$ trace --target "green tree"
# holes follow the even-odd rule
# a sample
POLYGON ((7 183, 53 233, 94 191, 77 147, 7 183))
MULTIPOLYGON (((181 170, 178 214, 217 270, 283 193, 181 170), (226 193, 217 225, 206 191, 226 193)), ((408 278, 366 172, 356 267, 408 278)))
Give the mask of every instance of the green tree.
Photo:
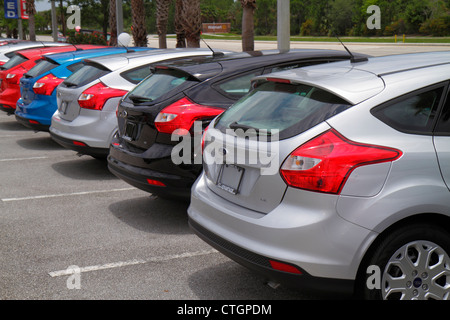
POLYGON ((277 30, 277 0, 258 0, 256 9, 254 14, 255 32, 256 35, 261 35, 276 34, 277 30))
POLYGON ((30 39, 32 41, 36 41, 35 22, 35 16, 36 12, 35 5, 35 1, 33 0, 26 0, 26 12, 29 18, 28 19, 28 24, 30 39))
POLYGON ((132 35, 134 42, 135 46, 146 47, 148 43, 146 30, 145 25, 145 11, 144 4, 143 0, 131 0, 132 18, 132 35))
POLYGON ((352 6, 353 0, 336 0, 331 3, 330 9, 328 13, 328 20, 330 25, 329 32, 332 35, 336 35, 340 36, 348 34, 348 31, 352 28, 353 24, 353 14, 354 14, 352 6))
POLYGON ((182 12, 182 24, 186 40, 187 47, 194 48, 200 47, 201 21, 201 17, 200 0, 182 0, 183 11, 182 12))
POLYGON ((167 48, 167 43, 166 39, 167 29, 169 14, 170 5, 172 1, 170 0, 156 0, 156 14, 157 30, 159 42, 159 48, 167 48))
POLYGON ((241 0, 241 4, 243 9, 242 20, 242 51, 254 51, 254 12, 256 8, 256 0, 241 0))
POLYGON ((114 46, 118 45, 117 44, 117 38, 118 36, 117 31, 117 27, 116 6, 116 1, 114 0, 110 0, 109 5, 109 24, 110 36, 109 45, 114 46))

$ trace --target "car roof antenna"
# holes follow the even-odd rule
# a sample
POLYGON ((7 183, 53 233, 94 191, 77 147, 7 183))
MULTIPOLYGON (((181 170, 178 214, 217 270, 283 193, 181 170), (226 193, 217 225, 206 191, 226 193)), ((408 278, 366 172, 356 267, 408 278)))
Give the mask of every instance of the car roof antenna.
POLYGON ((225 55, 222 53, 224 52, 215 52, 206 42, 203 38, 203 37, 200 36, 201 39, 213 54, 213 57, 217 57, 225 55))
POLYGON ((71 43, 71 44, 76 50, 77 51, 82 51, 83 49, 77 47, 75 44, 71 43))
POLYGON ((351 52, 344 44, 336 34, 335 36, 341 44, 349 54, 351 58, 350 60, 352 64, 353 63, 368 61, 368 58, 366 57, 362 57, 356 58, 351 52))

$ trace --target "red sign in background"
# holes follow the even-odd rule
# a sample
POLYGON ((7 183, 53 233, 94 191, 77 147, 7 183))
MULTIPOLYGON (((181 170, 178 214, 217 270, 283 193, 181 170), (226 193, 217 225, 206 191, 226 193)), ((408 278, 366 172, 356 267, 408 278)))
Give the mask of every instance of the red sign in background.
POLYGON ((27 13, 26 12, 26 0, 20 0, 20 5, 21 19, 28 19, 29 17, 27 13))

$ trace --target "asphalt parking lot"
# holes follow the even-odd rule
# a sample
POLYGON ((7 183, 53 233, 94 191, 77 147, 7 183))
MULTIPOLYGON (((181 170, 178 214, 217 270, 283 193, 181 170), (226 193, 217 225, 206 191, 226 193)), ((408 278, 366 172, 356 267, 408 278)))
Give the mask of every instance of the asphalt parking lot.
POLYGON ((46 299, 148 299, 152 300, 185 299, 189 300, 254 299, 259 300, 316 298, 308 294, 281 288, 275 290, 265 284, 263 280, 214 250, 192 233, 187 224, 187 203, 160 199, 130 186, 110 173, 105 162, 86 156, 79 157, 75 152, 64 149, 54 142, 46 132, 34 132, 24 127, 11 116, 0 113, 0 124, 0 300, 46 299))
POLYGON ((214 250, 192 233, 187 224, 187 203, 161 199, 130 186, 110 173, 105 162, 86 156, 81 156, 56 144, 47 132, 33 132, 17 122, 14 117, 0 112, 0 300, 118 299, 123 300, 226 300, 233 299, 256 300, 299 300, 337 298, 326 294, 314 294, 281 287, 274 289, 265 284, 264 280, 214 250))

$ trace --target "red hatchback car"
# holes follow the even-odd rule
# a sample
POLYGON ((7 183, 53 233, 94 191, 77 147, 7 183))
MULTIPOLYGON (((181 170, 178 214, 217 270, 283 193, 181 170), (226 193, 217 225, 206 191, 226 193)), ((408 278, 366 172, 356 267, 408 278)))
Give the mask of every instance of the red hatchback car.
POLYGON ((19 84, 20 82, 20 78, 28 71, 35 66, 38 61, 45 55, 50 54, 90 49, 103 48, 106 46, 90 45, 77 45, 76 47, 72 45, 29 49, 19 51, 8 61, 4 65, 0 66, 0 109, 12 115, 15 111, 17 100, 21 97, 19 84))

